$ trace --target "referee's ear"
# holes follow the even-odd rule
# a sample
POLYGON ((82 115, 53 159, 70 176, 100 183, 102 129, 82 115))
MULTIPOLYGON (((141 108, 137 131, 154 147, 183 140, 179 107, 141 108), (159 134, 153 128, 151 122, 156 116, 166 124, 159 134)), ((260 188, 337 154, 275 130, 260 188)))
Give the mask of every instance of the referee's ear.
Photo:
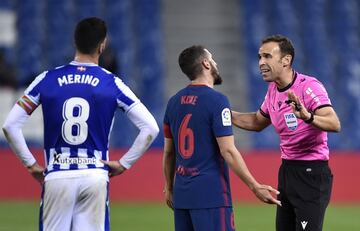
POLYGON ((292 56, 290 54, 286 54, 288 55, 283 56, 281 60, 283 67, 286 67, 291 65, 292 56))

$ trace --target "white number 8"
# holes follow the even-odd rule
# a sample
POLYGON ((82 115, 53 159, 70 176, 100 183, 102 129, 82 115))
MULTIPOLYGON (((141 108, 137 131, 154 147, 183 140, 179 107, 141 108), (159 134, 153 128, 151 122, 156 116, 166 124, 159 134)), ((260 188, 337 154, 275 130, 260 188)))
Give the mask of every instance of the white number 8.
POLYGON ((77 145, 83 143, 87 139, 88 133, 88 125, 86 122, 89 117, 89 113, 90 109, 89 104, 85 99, 77 97, 73 97, 65 101, 63 105, 63 115, 64 121, 62 124, 62 136, 65 141, 66 142, 72 145, 77 145), (76 108, 77 110, 77 115, 73 115, 76 108), (73 131, 74 125, 76 128, 73 131))

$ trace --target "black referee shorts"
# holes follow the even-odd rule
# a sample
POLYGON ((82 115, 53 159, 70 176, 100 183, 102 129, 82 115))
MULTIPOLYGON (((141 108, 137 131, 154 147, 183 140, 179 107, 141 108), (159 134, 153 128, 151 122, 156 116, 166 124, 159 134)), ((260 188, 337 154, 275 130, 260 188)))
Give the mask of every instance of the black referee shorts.
POLYGON ((283 160, 278 175, 278 189, 280 193, 277 198, 282 202, 282 206, 277 206, 276 223, 276 231, 321 231, 322 229, 325 211, 329 203, 331 194, 333 177, 327 161, 307 161, 283 160))

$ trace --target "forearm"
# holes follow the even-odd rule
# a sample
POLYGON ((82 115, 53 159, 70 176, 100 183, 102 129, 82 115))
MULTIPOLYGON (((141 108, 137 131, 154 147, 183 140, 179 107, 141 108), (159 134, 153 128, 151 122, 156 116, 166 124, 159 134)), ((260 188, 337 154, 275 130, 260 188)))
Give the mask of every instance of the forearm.
POLYGON ((248 112, 244 113, 240 112, 232 111, 232 121, 233 125, 242 129, 243 129, 251 131, 261 131, 264 127, 264 126, 260 124, 257 118, 257 113, 255 112, 248 112))
POLYGON ((231 134, 231 136, 218 137, 216 138, 218 143, 221 154, 229 166, 232 170, 253 192, 261 201, 268 203, 275 203, 281 206, 281 202, 272 197, 270 192, 274 192, 279 193, 270 186, 259 184, 252 175, 247 167, 245 162, 242 157, 240 153, 237 149, 234 144, 234 138, 231 134))
POLYGON ((144 153, 149 147, 156 137, 159 131, 157 124, 154 118, 146 108, 144 105, 140 104, 135 106, 129 113, 128 111, 128 117, 133 123, 135 125, 140 129, 139 133, 131 147, 128 151, 120 160, 121 165, 127 169, 129 169, 144 153))
POLYGON ((234 147, 235 148, 229 148, 228 150, 224 151, 221 153, 230 168, 252 191, 254 191, 255 188, 259 186, 259 184, 252 175, 249 170, 244 160, 238 150, 234 147))
POLYGON ((13 151, 16 155, 22 162, 25 167, 30 167, 36 163, 36 161, 34 157, 31 153, 27 145, 24 137, 22 132, 22 128, 25 123, 29 117, 26 113, 20 106, 16 104, 12 109, 7 117, 3 126, 3 131, 6 138, 9 144, 13 151))
POLYGON ((166 190, 172 191, 173 187, 175 171, 175 155, 173 155, 170 153, 164 153, 163 164, 163 171, 165 179, 165 186, 164 186, 166 190))
POLYGON ((151 144, 153 142, 155 135, 153 134, 152 136, 151 132, 144 129, 145 130, 141 130, 130 148, 124 155, 120 160, 121 165, 127 169, 129 169, 145 152, 151 144))
MULTIPOLYGON (((338 120, 337 116, 326 116, 313 114, 313 120, 310 124, 324 131, 331 132, 339 132, 341 129, 341 127, 339 119, 338 120)), ((311 115, 309 115, 309 116, 305 121, 309 119, 310 119, 311 115)))

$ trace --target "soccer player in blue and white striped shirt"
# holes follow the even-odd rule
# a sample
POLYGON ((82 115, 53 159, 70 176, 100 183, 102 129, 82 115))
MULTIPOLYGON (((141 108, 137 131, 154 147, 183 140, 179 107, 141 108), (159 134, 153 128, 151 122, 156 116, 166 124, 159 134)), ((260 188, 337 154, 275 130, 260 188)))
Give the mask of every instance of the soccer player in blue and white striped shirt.
POLYGON ((40 211, 40 230, 100 230, 109 230, 108 187, 109 176, 119 175, 134 164, 148 148, 158 134, 159 129, 155 119, 130 89, 117 76, 98 66, 99 57, 105 47, 107 30, 105 22, 98 18, 88 18, 78 22, 74 35, 76 50, 75 60, 68 64, 42 73, 38 75, 15 105, 9 114, 3 126, 3 130, 13 151, 36 179, 43 184, 42 201, 40 211), (113 122, 115 112, 119 107, 139 129, 139 133, 130 149, 119 161, 109 161, 109 136, 113 122), (21 128, 33 111, 42 104, 44 124, 44 143, 45 169, 39 165, 27 146, 21 128))

